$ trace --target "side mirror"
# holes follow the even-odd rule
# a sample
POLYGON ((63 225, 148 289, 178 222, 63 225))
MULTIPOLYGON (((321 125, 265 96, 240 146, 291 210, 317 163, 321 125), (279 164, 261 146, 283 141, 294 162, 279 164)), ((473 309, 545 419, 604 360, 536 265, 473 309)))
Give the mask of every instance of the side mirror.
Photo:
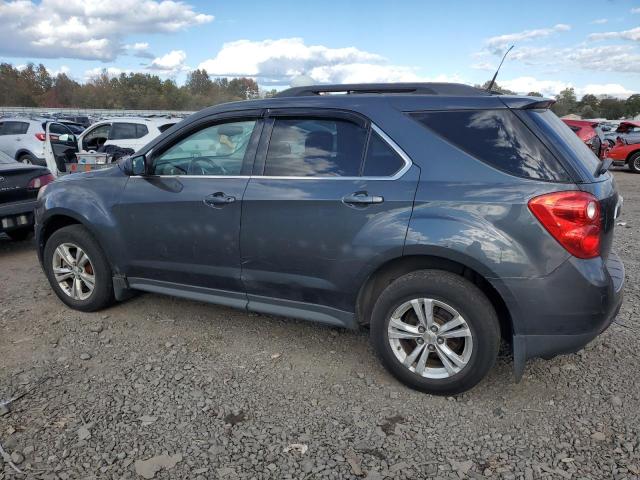
POLYGON ((75 143, 76 141, 76 139, 74 135, 70 134, 60 134, 58 138, 60 142, 69 143, 75 143))
POLYGON ((144 155, 140 155, 130 158, 131 170, 131 175, 138 176, 146 174, 146 159, 144 155))

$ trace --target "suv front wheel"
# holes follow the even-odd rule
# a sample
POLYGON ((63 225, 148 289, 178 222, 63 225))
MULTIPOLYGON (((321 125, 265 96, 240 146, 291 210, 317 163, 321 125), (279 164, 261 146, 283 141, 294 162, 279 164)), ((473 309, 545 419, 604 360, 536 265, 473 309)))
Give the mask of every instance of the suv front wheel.
POLYGON ((380 295, 373 309, 371 324, 371 341, 384 366, 399 380, 411 387, 424 392, 439 395, 453 395, 470 389, 483 379, 496 360, 500 341, 500 330, 496 311, 481 290, 463 277, 449 272, 436 270, 423 270, 407 274, 393 281, 380 295))
POLYGON ((95 311, 109 306, 114 301, 111 269, 106 257, 99 244, 87 229, 80 225, 71 225, 55 231, 47 241, 44 251, 44 267, 50 283, 58 297, 66 304, 72 308, 83 311, 95 311))

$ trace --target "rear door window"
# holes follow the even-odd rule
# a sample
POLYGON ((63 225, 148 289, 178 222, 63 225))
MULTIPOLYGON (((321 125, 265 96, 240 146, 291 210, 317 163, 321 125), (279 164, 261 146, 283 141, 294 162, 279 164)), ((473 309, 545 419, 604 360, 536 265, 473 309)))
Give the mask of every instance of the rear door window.
POLYGON ((111 129, 109 140, 133 139, 139 138, 137 129, 138 125, 134 123, 130 123, 114 122, 111 129))
POLYGON ((348 121, 339 119, 313 118, 276 118, 268 148, 264 172, 264 176, 297 177, 327 177, 344 176, 351 177, 359 175, 367 134, 367 129, 348 121))
MULTIPOLYGON (((539 180, 564 182, 569 180, 568 174, 561 164, 545 146, 513 112, 505 109, 499 110, 428 112, 419 112, 411 115, 419 122, 455 146, 494 168, 515 176, 539 180)), ((563 124, 565 130, 577 139, 576 135, 563 124)))
POLYGON ((30 125, 26 122, 6 121, 3 126, 2 131, 2 135, 19 135, 26 134, 30 125))
POLYGON ((364 165, 363 176, 368 177, 384 177, 393 176, 402 169, 405 163, 395 151, 374 131, 371 134, 364 165))

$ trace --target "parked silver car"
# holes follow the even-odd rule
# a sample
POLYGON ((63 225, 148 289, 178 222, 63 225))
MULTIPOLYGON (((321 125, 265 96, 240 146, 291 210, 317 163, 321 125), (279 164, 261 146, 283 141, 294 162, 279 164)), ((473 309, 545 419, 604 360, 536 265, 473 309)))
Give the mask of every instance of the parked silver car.
MULTIPOLYGON (((39 118, 9 117, 5 118, 0 118, 0 150, 12 158, 22 163, 46 166, 44 150, 46 125, 50 120, 39 118)), ((52 122, 50 128, 50 133, 59 135, 73 133, 69 128, 62 124, 57 122, 52 122)))
POLYGON ((627 142, 625 143, 631 144, 640 143, 640 121, 622 121, 614 131, 609 131, 605 133, 605 139, 611 147, 615 144, 617 138, 621 138, 627 142))

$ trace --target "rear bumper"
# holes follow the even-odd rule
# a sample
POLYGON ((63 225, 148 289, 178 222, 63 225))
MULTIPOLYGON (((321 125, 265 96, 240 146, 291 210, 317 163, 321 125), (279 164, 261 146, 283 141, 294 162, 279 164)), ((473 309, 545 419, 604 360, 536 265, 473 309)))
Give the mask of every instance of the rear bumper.
POLYGON ((521 310, 527 312, 521 315, 525 327, 513 334, 514 369, 517 381, 521 378, 527 360, 538 357, 548 359, 563 354, 573 353, 581 349, 609 326, 618 314, 623 301, 624 267, 618 256, 612 252, 605 263, 602 259, 582 260, 573 258, 549 276, 538 280, 533 280, 533 290, 529 289, 527 303, 521 310))
POLYGON ((32 227, 34 226, 34 211, 36 206, 37 200, 33 199, 28 201, 4 204, 0 205, 0 232, 14 230, 19 228, 32 227))

